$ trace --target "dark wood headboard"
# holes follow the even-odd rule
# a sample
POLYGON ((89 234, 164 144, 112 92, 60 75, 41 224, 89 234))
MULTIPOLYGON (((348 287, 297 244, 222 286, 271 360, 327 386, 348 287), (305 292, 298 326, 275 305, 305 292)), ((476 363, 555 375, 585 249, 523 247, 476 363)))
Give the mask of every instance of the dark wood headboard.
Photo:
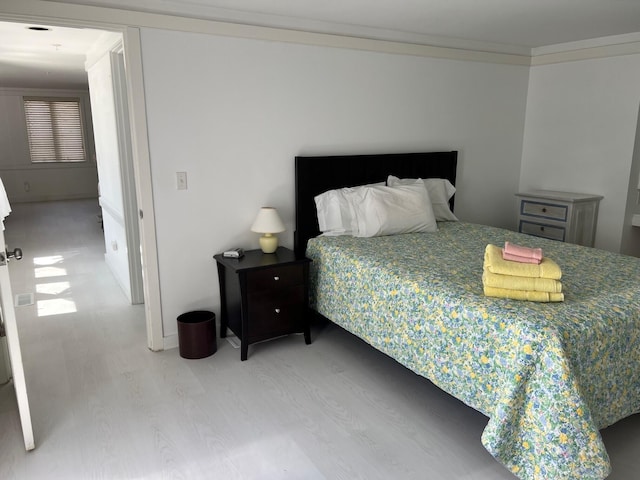
MULTIPOLYGON (((318 225, 314 197, 328 190, 386 181, 389 174, 402 178, 446 178, 455 186, 457 162, 457 150, 447 152, 435 152, 388 154, 328 156, 295 156, 295 184, 296 230, 294 234, 294 246, 296 254, 304 255, 308 239, 316 236, 320 233, 318 225)), ((453 210, 453 197, 450 204, 453 210)))

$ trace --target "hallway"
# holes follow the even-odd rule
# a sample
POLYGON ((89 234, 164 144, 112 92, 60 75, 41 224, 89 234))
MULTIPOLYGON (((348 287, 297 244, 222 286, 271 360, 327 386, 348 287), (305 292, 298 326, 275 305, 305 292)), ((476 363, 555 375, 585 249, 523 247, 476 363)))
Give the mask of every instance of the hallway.
POLYGON ((109 377, 125 368, 127 359, 133 355, 152 358, 153 354, 147 350, 143 304, 132 307, 104 261, 104 241, 98 217, 100 210, 96 200, 67 200, 69 201, 15 204, 5 222, 5 233, 8 249, 21 248, 24 256, 21 261, 11 260, 9 265, 14 297, 20 297, 21 303, 29 302, 29 293, 34 303, 15 307, 18 322, 37 450, 25 455, 20 442, 20 427, 15 409, 15 397, 11 386, 0 386, 0 478, 75 478, 55 470, 63 467, 78 472, 78 462, 87 462, 93 456, 78 455, 102 433, 109 433, 111 408, 106 403, 105 389, 110 387, 109 377))

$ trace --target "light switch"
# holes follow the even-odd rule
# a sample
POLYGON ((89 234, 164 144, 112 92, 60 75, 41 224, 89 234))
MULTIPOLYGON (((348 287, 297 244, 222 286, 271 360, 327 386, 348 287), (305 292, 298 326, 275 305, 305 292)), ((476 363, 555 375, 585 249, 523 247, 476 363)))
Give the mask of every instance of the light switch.
POLYGON ((177 189, 180 190, 186 190, 187 188, 187 173, 185 172, 176 172, 177 185, 177 189))

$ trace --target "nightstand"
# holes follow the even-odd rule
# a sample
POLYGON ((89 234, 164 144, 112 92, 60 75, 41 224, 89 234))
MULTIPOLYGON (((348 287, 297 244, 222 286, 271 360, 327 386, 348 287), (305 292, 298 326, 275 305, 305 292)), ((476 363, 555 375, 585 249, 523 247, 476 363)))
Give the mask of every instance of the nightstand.
POLYGON ((551 239, 592 247, 595 239, 599 202, 603 197, 599 195, 540 190, 515 194, 518 198, 518 232, 551 239))
POLYGON ((250 344, 293 333, 304 333, 305 344, 311 344, 308 302, 308 273, 310 260, 304 257, 295 256, 295 252, 280 246, 273 254, 266 254, 259 250, 246 251, 243 257, 238 259, 225 257, 220 254, 213 256, 217 263, 221 302, 221 338, 226 337, 227 327, 241 340, 241 360, 246 361, 250 344))

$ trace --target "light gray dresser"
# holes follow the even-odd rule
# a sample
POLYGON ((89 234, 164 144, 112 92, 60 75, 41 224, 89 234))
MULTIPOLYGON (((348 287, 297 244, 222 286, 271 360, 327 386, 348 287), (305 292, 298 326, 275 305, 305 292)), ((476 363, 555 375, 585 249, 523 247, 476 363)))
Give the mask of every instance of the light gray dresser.
POLYGON ((536 190, 518 193, 518 231, 524 233, 540 237, 587 246, 593 246, 596 232, 598 210, 600 201, 603 197, 598 195, 544 190, 536 190))

